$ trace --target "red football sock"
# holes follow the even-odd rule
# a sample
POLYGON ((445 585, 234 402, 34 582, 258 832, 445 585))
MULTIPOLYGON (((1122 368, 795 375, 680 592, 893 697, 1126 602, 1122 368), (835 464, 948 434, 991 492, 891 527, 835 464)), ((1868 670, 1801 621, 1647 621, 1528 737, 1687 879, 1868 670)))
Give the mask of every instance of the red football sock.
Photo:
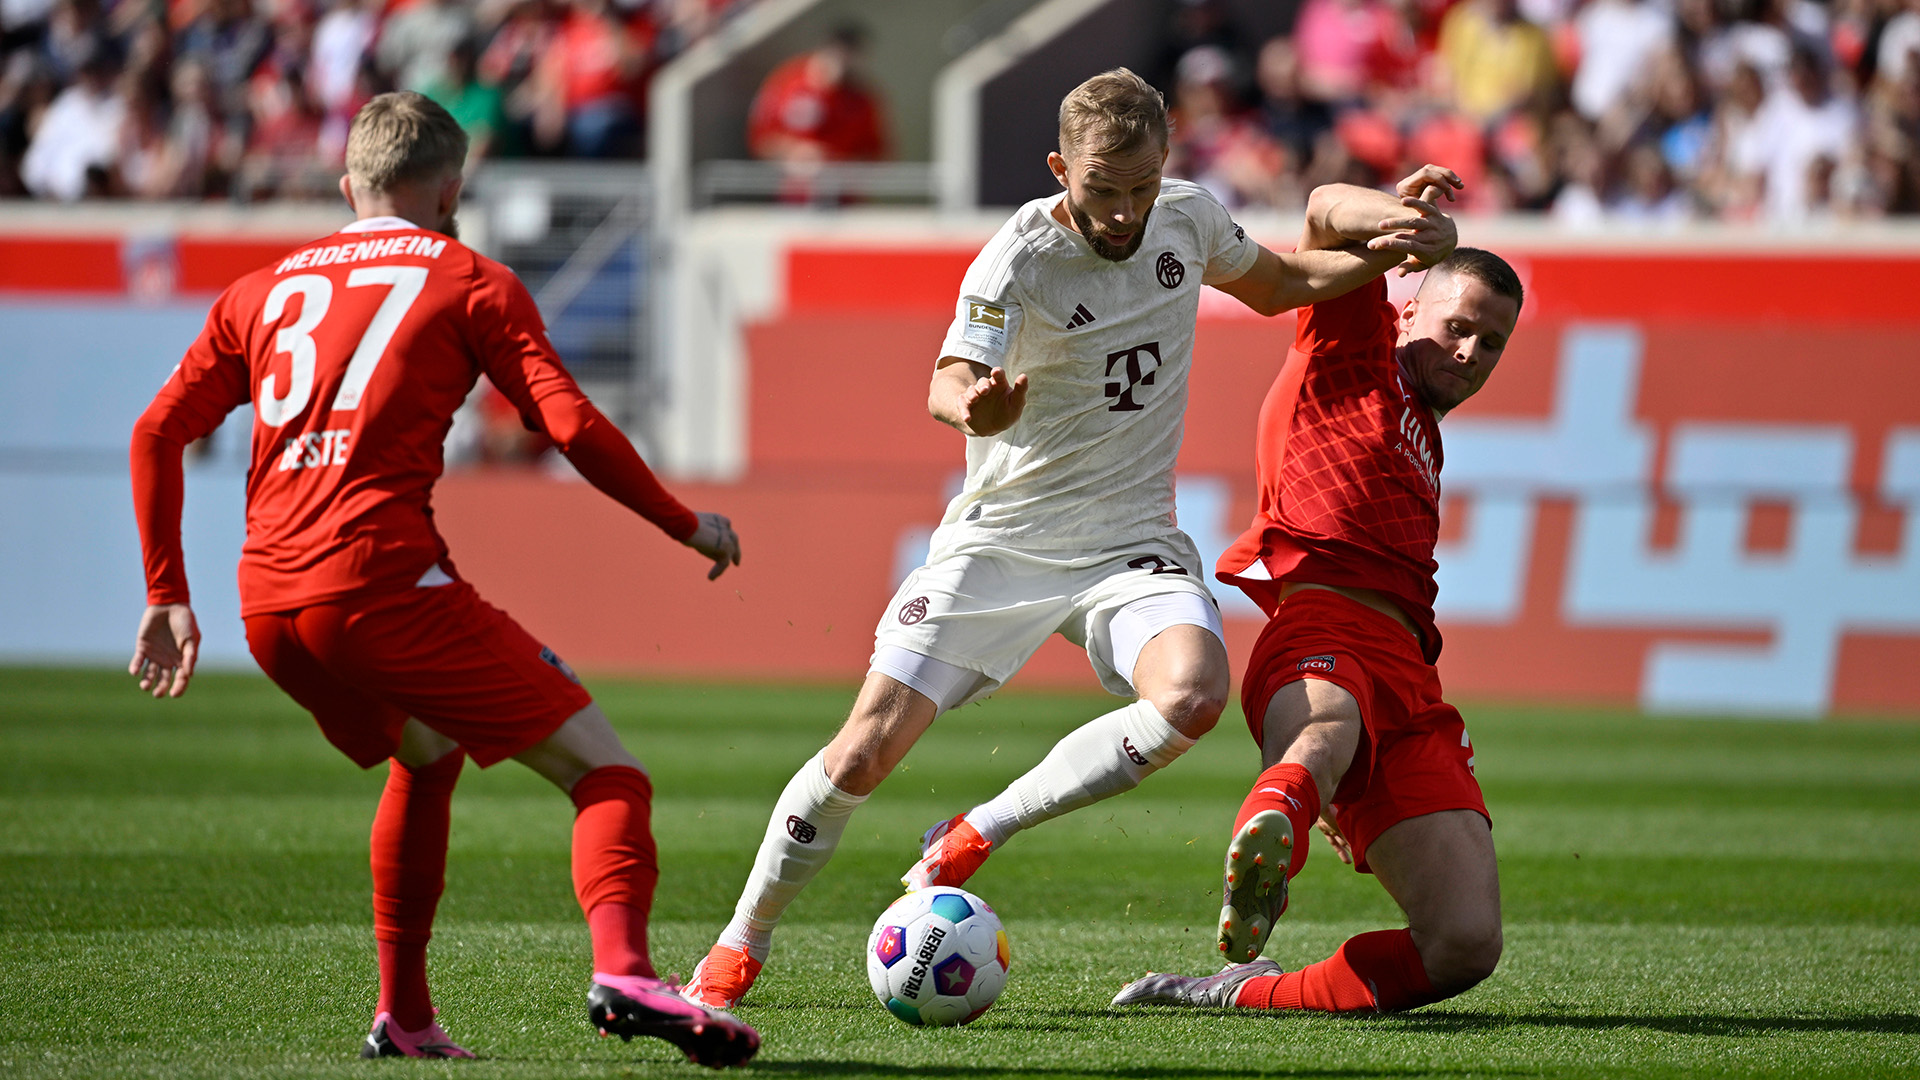
POLYGON ((1295 972, 1250 979, 1239 991, 1234 1004, 1244 1008, 1313 1010, 1340 1013, 1402 1011, 1439 1000, 1445 996, 1434 991, 1408 929, 1363 933, 1347 940, 1332 957, 1295 972))
POLYGON ((380 995, 376 1013, 389 1012, 404 1031, 419 1031, 432 1023, 433 1013, 426 975, 426 951, 439 898, 443 892, 449 828, 451 796, 467 756, 457 749, 433 763, 411 768, 395 759, 389 761, 390 772, 371 830, 370 860, 373 882, 374 926, 379 955, 380 995))
POLYGON ((650 829, 652 786, 644 772, 623 765, 594 769, 576 783, 570 795, 578 809, 573 837, 572 866, 576 895, 587 918, 593 942, 595 972, 611 975, 655 976, 648 956, 647 923, 658 875, 656 850, 650 829))
POLYGON ((1241 807, 1234 825, 1235 834, 1258 812, 1274 809, 1285 814, 1292 824, 1293 838, 1288 877, 1296 876, 1306 859, 1312 828, 1320 813, 1320 794, 1316 782, 1304 765, 1281 762, 1261 773, 1241 807))

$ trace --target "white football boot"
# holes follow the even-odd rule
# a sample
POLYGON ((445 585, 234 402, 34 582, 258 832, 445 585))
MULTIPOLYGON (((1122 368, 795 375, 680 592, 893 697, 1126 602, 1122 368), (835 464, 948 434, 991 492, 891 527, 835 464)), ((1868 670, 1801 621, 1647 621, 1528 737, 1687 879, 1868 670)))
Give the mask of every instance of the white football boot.
POLYGON ((1233 1008, 1239 991, 1248 980, 1262 976, 1275 976, 1285 973, 1279 964, 1271 960, 1261 959, 1249 963, 1228 965, 1216 975, 1195 977, 1152 973, 1123 987, 1111 1002, 1112 1006, 1154 1004, 1209 1008, 1233 1008))

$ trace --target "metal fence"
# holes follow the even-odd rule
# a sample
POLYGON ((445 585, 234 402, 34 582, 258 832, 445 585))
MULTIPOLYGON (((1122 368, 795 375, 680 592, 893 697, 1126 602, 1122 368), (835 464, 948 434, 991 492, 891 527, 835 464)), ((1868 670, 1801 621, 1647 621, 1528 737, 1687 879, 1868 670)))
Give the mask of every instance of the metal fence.
POLYGON ((518 274, 535 296, 557 350, 595 403, 630 434, 647 441, 654 423, 652 404, 660 399, 659 370, 653 356, 650 295, 653 237, 650 229, 651 187, 645 165, 561 162, 492 162, 474 178, 472 203, 462 213, 478 219, 475 242, 518 274))
POLYGON ((693 196, 696 209, 736 203, 777 203, 800 206, 833 207, 854 204, 930 205, 934 200, 933 167, 926 162, 843 162, 798 166, 766 161, 713 160, 700 163, 694 171, 693 196))

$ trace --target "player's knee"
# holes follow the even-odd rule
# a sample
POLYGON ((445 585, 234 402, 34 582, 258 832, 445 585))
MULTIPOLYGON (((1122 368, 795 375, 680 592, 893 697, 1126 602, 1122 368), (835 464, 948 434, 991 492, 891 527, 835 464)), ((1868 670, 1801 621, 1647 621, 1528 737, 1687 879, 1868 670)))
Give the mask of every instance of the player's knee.
POLYGON ((829 781, 841 791, 856 795, 870 794, 889 774, 891 770, 888 764, 880 760, 870 747, 853 746, 836 755, 830 748, 825 765, 829 781))
POLYGON ((1182 682, 1159 690, 1149 699, 1168 724, 1190 738, 1197 738, 1211 730, 1228 705, 1229 689, 1226 684, 1215 685, 1211 679, 1182 682))
POLYGON ((1462 926, 1433 938, 1429 950, 1422 955, 1435 988, 1448 993, 1459 993, 1488 978, 1496 968, 1503 950, 1503 935, 1496 921, 1490 925, 1462 926))

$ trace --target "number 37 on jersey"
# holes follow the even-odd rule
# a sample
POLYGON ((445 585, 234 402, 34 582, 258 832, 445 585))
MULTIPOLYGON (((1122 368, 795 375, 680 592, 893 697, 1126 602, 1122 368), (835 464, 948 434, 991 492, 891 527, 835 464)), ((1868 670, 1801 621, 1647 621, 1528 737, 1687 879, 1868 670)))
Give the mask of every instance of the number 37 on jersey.
MULTIPOLYGON (((289 356, 289 374, 283 389, 276 373, 263 376, 254 396, 258 418, 266 427, 280 428, 303 413, 310 404, 321 359, 313 334, 325 321, 335 301, 335 280, 320 274, 296 274, 277 283, 268 294, 260 318, 268 326, 282 319, 294 297, 300 300, 298 316, 274 335, 273 352, 289 356)), ((390 265, 355 268, 346 276, 346 289, 385 288, 385 295, 346 361, 345 373, 329 407, 332 414, 356 410, 397 329, 423 291, 430 271, 421 266, 390 265)), ((311 432, 288 438, 276 461, 279 472, 343 464, 351 449, 352 429, 343 427, 311 432)))

